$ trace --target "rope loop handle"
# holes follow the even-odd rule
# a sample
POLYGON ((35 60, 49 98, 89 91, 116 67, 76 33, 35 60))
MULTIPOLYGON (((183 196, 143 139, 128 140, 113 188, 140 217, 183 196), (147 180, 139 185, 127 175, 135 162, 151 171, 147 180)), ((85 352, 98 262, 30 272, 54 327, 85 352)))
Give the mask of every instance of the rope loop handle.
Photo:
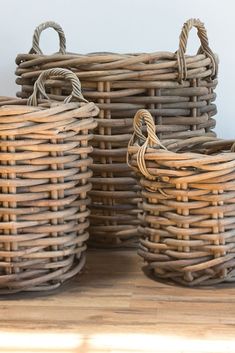
POLYGON ((74 98, 79 101, 87 103, 88 102, 83 96, 81 92, 81 84, 77 76, 71 71, 67 69, 59 68, 52 68, 54 69, 49 69, 42 72, 35 83, 34 82, 34 87, 32 95, 28 98, 28 100, 27 105, 38 106, 38 102, 37 97, 39 92, 41 96, 41 97, 50 100, 45 90, 45 85, 46 81, 49 77, 56 76, 62 77, 65 79, 70 81, 72 85, 72 91, 70 95, 64 100, 64 104, 69 102, 74 98))
POLYGON ((52 28, 58 33, 59 37, 59 53, 64 54, 66 53, 66 40, 64 32, 61 26, 58 24, 52 21, 48 21, 41 24, 37 27, 36 28, 33 35, 32 43, 32 47, 29 53, 32 54, 43 54, 43 53, 39 45, 39 43, 41 32, 48 28, 52 28))
POLYGON ((146 167, 145 158, 146 149, 149 147, 153 147, 158 146, 166 150, 165 146, 163 146, 156 134, 155 129, 155 125, 154 120, 151 114, 146 109, 141 109, 135 114, 133 122, 133 127, 134 131, 128 145, 127 160, 127 164, 131 167, 129 160, 129 148, 134 145, 138 143, 137 161, 137 165, 140 172, 146 177, 151 180, 156 179, 156 176, 151 175, 146 167), (142 133, 143 127, 144 122, 147 128, 147 137, 142 133))
POLYGON ((212 78, 216 78, 218 71, 218 61, 215 55, 212 51, 209 46, 209 42, 206 29, 203 23, 198 19, 190 19, 184 23, 179 39, 179 48, 176 53, 177 57, 178 66, 179 74, 179 81, 186 80, 187 78, 187 72, 186 59, 185 57, 188 39, 189 33, 194 26, 197 30, 197 34, 200 40, 201 45, 197 53, 203 53, 211 59, 212 67, 212 75, 211 73, 212 78))

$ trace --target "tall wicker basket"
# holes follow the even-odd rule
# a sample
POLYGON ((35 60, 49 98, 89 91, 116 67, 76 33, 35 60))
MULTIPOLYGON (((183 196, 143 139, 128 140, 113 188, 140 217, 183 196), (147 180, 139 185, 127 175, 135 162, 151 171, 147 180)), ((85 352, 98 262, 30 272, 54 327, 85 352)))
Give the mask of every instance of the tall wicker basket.
MULTIPOLYGON (((60 26, 51 22, 40 25, 35 31, 33 38, 33 45, 29 54, 21 54, 17 56, 16 62, 18 66, 16 73, 18 77, 16 82, 22 86, 22 91, 17 93, 19 97, 27 97, 32 93, 33 85, 39 74, 45 69, 59 66, 70 68, 81 80, 85 97, 97 103, 100 109, 97 128, 94 135, 93 150, 94 163, 92 167, 94 174, 92 180, 93 188, 90 194, 92 200, 91 211, 91 238, 94 244, 104 246, 130 246, 136 237, 138 222, 138 189, 134 175, 127 165, 125 160, 127 143, 132 133, 132 117, 139 108, 148 108, 154 117, 159 132, 159 136, 162 140, 179 139, 204 135, 211 136, 215 134, 211 131, 215 125, 213 117, 216 113, 214 88, 216 87, 217 61, 214 54, 209 47, 207 35, 204 25, 199 20, 191 19, 184 24, 180 37, 179 48, 176 53, 168 52, 159 52, 140 54, 129 54, 95 53, 86 55, 65 53, 65 39, 64 34, 60 26), (48 27, 52 27, 59 33, 60 41, 60 52, 53 55, 43 55, 39 46, 39 39, 41 31, 48 27), (188 35, 192 27, 196 27, 202 45, 195 56, 185 56, 188 35)), ((54 78, 47 81, 46 85, 47 91, 52 99, 63 100, 67 93, 67 86, 63 80, 54 78)))
POLYGON ((150 113, 145 110, 141 110, 136 113, 134 120, 134 134, 129 145, 130 164, 141 178, 140 180, 142 200, 141 207, 143 211, 141 219, 140 233, 142 234, 139 253, 147 263, 145 270, 156 278, 170 279, 178 283, 191 286, 196 285, 206 285, 235 281, 235 207, 234 203, 235 191, 235 162, 235 141, 225 141, 206 136, 193 138, 169 145, 167 150, 156 136, 155 131, 154 121, 150 113), (143 120, 147 126, 147 138, 143 132, 143 120))
POLYGON ((92 137, 91 131, 97 124, 93 117, 98 114, 98 108, 92 103, 87 103, 81 94, 79 81, 75 75, 68 70, 60 69, 52 69, 42 73, 35 84, 33 93, 26 106, 25 100, 8 99, 4 96, 0 100, 0 211, 0 294, 22 291, 42 291, 57 288, 62 282, 80 272, 85 262, 86 241, 88 237, 89 216, 87 192, 91 189, 91 184, 88 180, 92 174, 90 167, 92 160, 89 156, 93 148, 88 144, 92 137), (50 75, 63 77, 73 85, 72 94, 67 98, 65 103, 54 103, 44 99, 38 104, 37 93, 47 97, 44 88, 45 81, 50 75))

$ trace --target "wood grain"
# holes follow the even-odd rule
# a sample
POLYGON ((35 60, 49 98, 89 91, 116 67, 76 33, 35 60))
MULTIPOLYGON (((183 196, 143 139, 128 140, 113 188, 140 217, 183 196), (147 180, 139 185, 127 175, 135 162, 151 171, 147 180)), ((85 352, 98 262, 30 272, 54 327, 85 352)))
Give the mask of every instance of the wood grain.
POLYGON ((127 352, 139 353, 146 352, 172 352, 223 353, 234 352, 235 314, 235 288, 231 285, 212 287, 208 287, 201 289, 185 288, 153 281, 145 276, 141 270, 142 262, 134 251, 114 251, 89 250, 87 264, 83 274, 63 286, 58 290, 49 295, 40 296, 30 293, 2 297, 0 309, 0 352, 83 352, 87 353, 110 352, 122 353, 127 352), (48 340, 48 350, 44 348, 46 340, 48 340))

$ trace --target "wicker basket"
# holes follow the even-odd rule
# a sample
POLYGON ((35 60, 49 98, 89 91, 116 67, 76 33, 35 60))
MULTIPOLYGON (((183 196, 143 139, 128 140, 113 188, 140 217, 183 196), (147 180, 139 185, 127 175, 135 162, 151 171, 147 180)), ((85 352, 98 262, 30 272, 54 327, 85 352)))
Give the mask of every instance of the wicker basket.
POLYGON ((29 106, 22 100, 9 100, 5 97, 0 98, 0 104, 9 104, 0 107, 0 152, 1 156, 0 175, 0 213, 1 217, 0 230, 0 293, 6 293, 22 291, 41 291, 57 288, 62 282, 80 272, 85 262, 85 254, 89 223, 87 219, 89 215, 87 192, 91 189, 91 185, 88 181, 92 174, 90 167, 92 159, 88 157, 92 150, 88 143, 92 136, 90 132, 97 124, 93 117, 98 114, 98 108, 92 103, 86 103, 80 91, 80 84, 76 76, 68 70, 60 69, 46 70, 36 81, 33 95, 29 99, 29 106), (37 91, 46 96, 44 89, 45 80, 51 75, 59 75, 72 82, 73 89, 71 94, 64 103, 55 103, 42 100, 43 104, 37 105, 37 91), (76 101, 70 102, 73 97, 76 101))
MULTIPOLYGON (((22 91, 17 93, 19 97, 28 97, 32 92, 34 82, 43 69, 59 66, 70 68, 81 80, 84 96, 97 103, 100 109, 97 128, 94 135, 93 150, 94 163, 92 168, 94 172, 92 192, 90 194, 92 198, 91 232, 93 243, 109 246, 130 246, 137 235, 136 231, 138 223, 138 202, 136 181, 125 160, 127 144, 133 131, 132 128, 133 116, 139 108, 148 108, 154 117, 160 139, 184 139, 189 137, 214 134, 211 130, 216 125, 213 117, 216 113, 214 88, 216 87, 217 60, 209 47, 206 31, 203 24, 198 20, 191 19, 184 24, 180 37, 179 48, 176 53, 166 52, 158 52, 143 54, 128 54, 96 53, 85 55, 65 54, 65 39, 61 27, 51 22, 41 25, 36 29, 33 39, 33 45, 29 54, 21 54, 17 56, 16 62, 18 66, 16 73, 18 77, 16 82, 22 86, 22 91), (53 55, 43 55, 39 47, 39 39, 41 31, 48 27, 53 27, 60 35, 60 53, 53 55), (189 32, 194 25, 197 29, 201 44, 198 54, 193 56, 185 56, 186 46, 189 32)), ((63 100, 67 93, 67 87, 63 80, 52 79, 46 84, 47 90, 53 99, 63 100)))
POLYGON ((169 279, 185 285, 207 285, 235 281, 235 207, 234 203, 235 191, 235 164, 234 141, 225 141, 204 136, 190 139, 177 143, 173 143, 166 149, 155 134, 154 120, 149 112, 145 110, 141 110, 136 113, 134 120, 134 133, 129 145, 130 164, 141 178, 140 180, 142 200, 141 206, 142 212, 140 229, 141 237, 139 254, 147 261, 146 271, 157 278, 169 279), (147 137, 143 134, 142 127, 143 120, 147 126, 147 137))

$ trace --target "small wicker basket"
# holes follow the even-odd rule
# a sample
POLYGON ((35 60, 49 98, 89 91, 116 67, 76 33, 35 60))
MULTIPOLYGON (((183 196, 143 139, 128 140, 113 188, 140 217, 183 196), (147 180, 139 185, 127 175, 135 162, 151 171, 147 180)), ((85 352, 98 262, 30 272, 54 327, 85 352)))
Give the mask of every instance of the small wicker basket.
MULTIPOLYGON (((216 87, 217 59, 209 47, 206 30, 202 22, 193 18, 184 24, 180 37, 179 48, 176 53, 172 52, 160 52, 135 54, 94 53, 85 55, 66 53, 64 33, 60 26, 52 22, 45 23, 36 28, 33 38, 33 44, 29 54, 19 54, 16 59, 18 67, 16 71, 17 78, 16 82, 23 87, 17 95, 24 98, 32 93, 34 83, 40 73, 45 69, 61 66, 71 69, 79 78, 82 84, 84 97, 95 102, 99 107, 98 127, 95 132, 93 143, 94 148, 93 155, 94 163, 92 167, 94 174, 92 180, 93 188, 90 194, 92 199, 91 210, 91 239, 94 245, 109 246, 130 246, 136 238, 138 222, 138 187, 134 176, 126 163, 126 147, 132 133, 133 116, 139 108, 149 109, 155 119, 160 140, 179 139, 204 135, 215 135, 212 131, 215 125, 213 117, 216 113, 214 88, 216 87), (60 48, 59 53, 52 55, 43 55, 39 45, 40 33, 48 27, 52 27, 58 32, 60 40, 60 48), (185 56, 189 32, 195 26, 202 45, 197 54, 192 56, 185 56)), ((68 87, 62 79, 52 78, 46 82, 46 88, 51 98, 62 101, 68 93, 68 87)))
POLYGON ((134 133, 128 148, 130 164, 140 177, 142 201, 140 207, 143 211, 140 229, 141 236, 139 253, 147 263, 145 270, 152 275, 158 278, 169 279, 184 285, 209 285, 224 282, 235 282, 235 181, 235 164, 234 141, 226 141, 204 136, 190 139, 176 143, 168 144, 168 149, 160 142, 155 133, 154 121, 150 113, 145 110, 139 110, 135 116, 134 121, 134 133), (147 126, 147 138, 143 132, 143 120, 147 126))
POLYGON ((85 262, 85 256, 89 211, 87 207, 89 203, 87 193, 91 188, 91 184, 88 180, 92 174, 90 167, 92 160, 88 155, 92 152, 92 147, 88 144, 92 137, 91 131, 97 124, 93 117, 98 114, 98 108, 92 103, 87 103, 80 92, 80 83, 76 76, 68 70, 60 69, 54 69, 43 72, 35 83, 34 92, 28 101, 29 105, 23 100, 4 97, 0 98, 0 186, 1 190, 0 197, 0 294, 22 291, 42 291, 57 288, 62 282, 80 272, 85 262), (44 88, 45 81, 50 75, 63 77, 72 83, 72 92, 65 103, 54 103, 44 99, 38 105, 37 92, 47 98, 44 88))

